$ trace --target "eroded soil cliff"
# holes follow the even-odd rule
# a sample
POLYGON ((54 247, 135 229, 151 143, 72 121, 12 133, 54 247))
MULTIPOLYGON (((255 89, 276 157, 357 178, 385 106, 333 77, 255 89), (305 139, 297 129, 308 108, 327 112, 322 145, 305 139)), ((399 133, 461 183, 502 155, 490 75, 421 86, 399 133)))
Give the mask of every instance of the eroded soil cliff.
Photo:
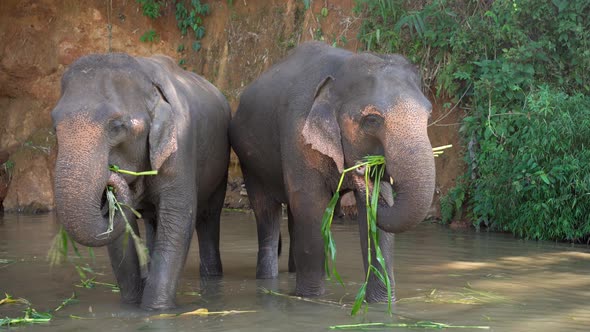
MULTIPOLYGON (((81 56, 89 53, 122 52, 142 56, 165 54, 175 59, 185 67, 207 78, 223 92, 235 110, 241 92, 245 86, 297 44, 307 40, 318 39, 355 51, 361 47, 356 38, 362 18, 353 12, 354 0, 330 1, 315 1, 307 11, 301 0, 241 0, 227 1, 208 1, 211 11, 203 20, 205 31, 201 49, 197 52, 190 47, 195 38, 181 35, 176 24, 174 1, 167 1, 161 10, 162 16, 154 20, 144 16, 138 3, 132 0, 91 0, 87 1, 67 0, 3 0, 0 4, 0 163, 0 201, 6 211, 42 212, 53 209, 53 169, 56 153, 55 138, 53 134, 50 113, 60 94, 60 78, 67 66, 81 56), (158 34, 154 42, 140 42, 140 36, 151 28, 158 34)), ((461 152, 458 142, 458 121, 461 115, 456 110, 445 116, 442 111, 441 102, 432 100, 435 107, 432 118, 435 123, 429 129, 432 145, 454 144, 454 148, 437 160, 437 190, 431 215, 437 216, 439 196, 452 186, 456 175, 462 172, 461 152)), ((232 155, 226 207, 247 207, 248 201, 241 187, 242 182, 237 159, 232 155)))

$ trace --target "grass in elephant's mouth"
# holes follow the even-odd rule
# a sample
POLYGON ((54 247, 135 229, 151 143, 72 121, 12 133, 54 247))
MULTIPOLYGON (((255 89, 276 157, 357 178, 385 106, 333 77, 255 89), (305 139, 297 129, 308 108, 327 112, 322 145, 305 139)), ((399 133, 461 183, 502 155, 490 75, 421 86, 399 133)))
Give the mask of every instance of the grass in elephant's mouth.
MULTIPOLYGON (((385 160, 384 156, 366 156, 361 163, 344 170, 339 181, 338 186, 323 215, 321 228, 325 251, 325 268, 326 274, 329 280, 333 275, 342 285, 342 280, 336 270, 335 266, 336 248, 331 229, 335 207, 340 197, 340 190, 346 173, 364 167, 365 184, 365 188, 370 188, 369 184, 373 182, 373 189, 371 195, 369 195, 369 190, 366 191, 365 204, 367 216, 367 224, 368 242, 367 256, 369 268, 366 274, 364 283, 360 288, 357 294, 351 311, 351 315, 356 315, 365 302, 366 289, 371 272, 386 286, 388 299, 388 310, 391 314, 391 306, 392 290, 391 283, 388 277, 385 261, 379 246, 377 227, 376 218, 381 179, 385 173, 385 160), (372 261, 372 251, 374 251, 376 259, 379 264, 379 268, 374 265, 372 261)), ((369 307, 365 305, 365 310, 369 307)))
MULTIPOLYGON (((141 218, 141 214, 131 207, 122 203, 118 202, 115 196, 113 188, 107 188, 107 199, 109 207, 109 227, 108 232, 112 232, 113 228, 115 214, 118 210, 125 222, 125 226, 126 230, 124 242, 125 242, 124 247, 128 247, 126 244, 130 235, 135 247, 143 277, 147 276, 147 265, 149 261, 149 252, 144 242, 135 232, 131 226, 122 207, 125 206, 133 212, 137 218, 141 218)), ((98 235, 100 236, 106 233, 106 232, 98 235)))
POLYGON ((158 171, 156 170, 137 172, 121 169, 116 165, 109 165, 109 170, 114 172, 136 176, 156 175, 158 174, 158 171))
MULTIPOLYGON (((149 259, 149 252, 143 240, 136 234, 128 220, 123 208, 124 207, 128 208, 138 219, 141 218, 141 214, 132 207, 117 200, 115 194, 115 190, 112 186, 107 186, 106 191, 106 197, 108 205, 109 226, 106 232, 96 236, 108 235, 113 230, 114 224, 114 217, 117 212, 119 212, 125 222, 125 234, 124 245, 125 249, 130 235, 132 239, 138 258, 141 273, 143 278, 147 276, 147 270, 149 259)), ((109 170, 113 172, 137 176, 156 175, 158 174, 157 170, 146 171, 142 172, 135 172, 122 169, 116 165, 109 165, 109 170)))
MULTIPOLYGON (((366 299, 366 289, 371 272, 386 286, 388 299, 388 311, 391 315, 391 307, 392 289, 390 280, 387 274, 387 269, 383 255, 379 246, 379 235, 377 229, 377 208, 379 204, 379 197, 381 181, 385 173, 385 160, 384 156, 376 155, 371 155, 364 158, 361 162, 354 166, 344 170, 339 181, 338 186, 324 213, 322 219, 321 231, 324 242, 325 256, 325 269, 328 279, 335 278, 343 285, 343 281, 336 270, 335 266, 336 248, 331 229, 335 207, 340 197, 340 191, 345 175, 349 172, 364 167, 365 188, 370 188, 369 184, 373 183, 372 193, 369 194, 369 190, 365 190, 365 203, 367 218, 367 241, 368 245, 367 252, 367 258, 369 267, 366 274, 364 283, 360 287, 355 299, 350 315, 355 315, 365 303, 365 310, 368 310, 366 299), (374 265, 372 259, 372 251, 374 251, 378 266, 374 265)), ((452 144, 438 147, 432 149, 434 157, 438 157, 447 149, 452 147, 452 144)))
MULTIPOLYGON (((149 255, 148 250, 143 241, 134 231, 129 222, 126 215, 123 210, 124 206, 134 213, 137 218, 141 218, 140 213, 128 205, 120 202, 116 199, 115 190, 112 186, 106 186, 101 205, 101 209, 105 215, 108 215, 109 223, 108 229, 104 232, 96 235, 97 237, 108 236, 113 231, 115 214, 120 212, 125 224, 125 233, 124 246, 125 248, 130 235, 134 243, 138 257, 142 274, 144 276, 147 272, 147 266, 149 259, 149 255)), ((51 266, 58 264, 68 259, 68 248, 70 245, 78 258, 83 258, 76 244, 68 235, 62 226, 54 238, 50 249, 48 253, 48 258, 51 266)), ((141 172, 135 172, 121 169, 116 165, 109 165, 109 171, 136 176, 157 175, 157 170, 141 172)), ((93 259, 94 255, 92 248, 88 248, 90 257, 93 259)), ((101 283, 93 281, 95 280, 88 279, 92 285, 101 283)), ((88 283, 85 284, 81 276, 82 284, 86 287, 88 283)), ((79 266, 74 264, 79 273, 80 271, 79 266)))

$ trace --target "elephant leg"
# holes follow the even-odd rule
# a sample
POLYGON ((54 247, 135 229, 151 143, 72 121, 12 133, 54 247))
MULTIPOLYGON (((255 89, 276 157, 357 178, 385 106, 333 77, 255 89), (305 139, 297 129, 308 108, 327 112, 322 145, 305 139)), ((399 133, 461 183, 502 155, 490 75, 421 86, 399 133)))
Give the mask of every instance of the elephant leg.
POLYGON ((282 209, 281 204, 271 197, 262 186, 259 181, 247 176, 247 171, 244 169, 244 177, 250 203, 255 214, 257 226, 258 246, 258 252, 256 274, 256 279, 268 279, 278 277, 278 248, 280 232, 280 222, 282 209))
POLYGON ((179 206, 177 202, 181 201, 188 202, 175 198, 169 198, 165 202, 161 202, 158 209, 157 218, 158 227, 155 236, 154 248, 152 253, 149 273, 146 280, 141 304, 142 308, 150 310, 158 310, 174 308, 176 291, 182 270, 184 266, 195 225, 191 205, 179 206))
POLYGON ((290 243, 289 246, 289 255, 288 268, 288 272, 293 273, 291 272, 296 272, 296 267, 294 258, 293 253, 293 247, 294 242, 293 233, 293 224, 294 218, 292 214, 291 209, 292 208, 288 207, 288 227, 290 243))
POLYGON ((200 259, 200 274, 202 277, 213 276, 222 276, 222 266, 219 247, 220 231, 220 218, 226 191, 226 185, 227 181, 225 178, 212 195, 206 207, 198 212, 196 224, 196 228, 198 239, 200 259))
POLYGON ((311 180, 304 185, 292 185, 288 188, 293 188, 288 192, 289 200, 289 205, 291 209, 293 220, 293 233, 292 237, 293 255, 296 268, 296 294, 303 296, 316 296, 324 293, 325 260, 323 239, 321 233, 321 221, 323 213, 329 202, 330 198, 327 189, 321 186, 324 182, 319 178, 311 180))
MULTIPOLYGON (((373 240, 370 240, 371 246, 371 264, 377 268, 383 275, 387 275, 390 282, 392 293, 392 301, 395 301, 395 286, 393 270, 393 256, 394 234, 386 232, 378 229, 379 246, 385 263, 386 269, 385 273, 378 262, 375 253, 375 244, 373 240)), ((363 204, 357 204, 359 229, 361 248, 365 271, 369 269, 368 254, 368 234, 366 208, 363 204)), ((371 272, 366 291, 366 300, 371 303, 380 302, 387 302, 387 286, 371 272)), ((364 196, 360 199, 357 194, 357 202, 364 202, 364 196)))
POLYGON ((154 214, 149 212, 142 212, 142 218, 144 222, 145 232, 145 239, 147 248, 150 255, 153 253, 157 228, 156 218, 154 214))
MULTIPOLYGON (((107 247, 113 271, 120 289, 121 298, 124 303, 130 303, 134 304, 139 303, 142 297, 143 287, 143 282, 142 278, 135 246, 130 235, 124 233, 107 247)), ((129 220, 130 223, 135 233, 139 234, 136 220, 129 220)))

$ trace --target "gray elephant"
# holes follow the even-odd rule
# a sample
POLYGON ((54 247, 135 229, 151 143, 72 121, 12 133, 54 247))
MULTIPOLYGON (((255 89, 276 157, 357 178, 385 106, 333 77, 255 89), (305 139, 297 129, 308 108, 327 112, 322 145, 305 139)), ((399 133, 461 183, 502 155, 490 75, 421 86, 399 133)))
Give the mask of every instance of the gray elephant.
MULTIPOLYGON (((278 270, 279 223, 281 219, 281 203, 288 204, 288 219, 291 238, 289 271, 296 271, 296 294, 306 296, 321 295, 324 291, 324 247, 320 229, 322 216, 337 186, 342 171, 356 164, 368 155, 384 155, 386 162, 386 179, 394 178, 393 186, 388 183, 383 188, 377 215, 380 237, 379 244, 385 258, 388 275, 393 286, 393 234, 407 230, 424 219, 433 199, 435 176, 434 160, 426 126, 431 112, 431 104, 421 91, 421 82, 417 69, 402 56, 392 55, 357 54, 316 42, 310 42, 297 47, 284 59, 272 67, 247 87, 241 97, 238 109, 230 125, 230 141, 239 158, 251 204, 256 216, 259 248, 256 274, 258 278, 276 278, 278 270), (395 203, 391 198, 391 189, 396 192, 395 203)), ((360 238, 365 266, 367 270, 367 224, 364 200, 366 190, 363 170, 345 177, 341 192, 354 192, 357 201, 360 238)), ((374 277, 367 286, 367 301, 387 301, 387 288, 374 277)))
MULTIPOLYGON (((230 119, 230 110, 226 99, 214 86, 198 75, 181 69, 166 56, 134 57, 124 54, 85 55, 71 65, 62 77, 62 95, 52 114, 58 142, 58 154, 55 170, 55 195, 57 216, 69 235, 80 244, 93 247, 107 245, 112 267, 121 291, 122 300, 127 303, 139 303, 144 309, 166 309, 174 307, 177 286, 195 227, 199 240, 201 276, 222 275, 219 247, 219 219, 225 195, 229 157, 229 142, 227 132, 230 119), (118 200, 142 212, 150 258, 147 275, 142 276, 133 242, 124 235, 125 226, 120 213, 116 215, 113 231, 107 235, 108 222, 105 192, 107 185, 112 186, 118 200), (109 165, 116 165, 121 169, 136 171, 157 170, 158 175, 138 177, 109 171, 109 165)), ((137 221, 132 213, 125 212, 137 234, 137 221)))

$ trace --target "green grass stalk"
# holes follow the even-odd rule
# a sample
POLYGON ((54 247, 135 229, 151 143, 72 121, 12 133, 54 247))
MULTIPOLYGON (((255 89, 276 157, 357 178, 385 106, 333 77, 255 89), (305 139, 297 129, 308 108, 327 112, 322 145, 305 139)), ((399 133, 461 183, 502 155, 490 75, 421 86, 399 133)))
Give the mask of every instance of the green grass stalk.
POLYGON ((377 329, 381 330, 388 327, 391 328, 409 328, 432 329, 490 329, 490 326, 475 326, 455 325, 451 325, 443 323, 428 321, 420 321, 415 323, 368 323, 356 324, 340 325, 330 326, 329 328, 333 330, 366 330, 377 329))
POLYGON ((29 306, 24 312, 24 316, 22 317, 12 318, 8 317, 4 318, 0 318, 0 327, 5 326, 9 327, 11 326, 27 324, 35 324, 46 323, 50 322, 53 317, 50 313, 38 312, 34 309, 29 306))
POLYGON ((351 315, 355 315, 360 309, 365 301, 367 285, 371 272, 382 282, 386 285, 388 293, 388 309, 391 314, 391 298, 392 291, 391 284, 386 272, 385 261, 378 245, 378 233, 376 223, 376 219, 381 179, 385 172, 385 160, 383 156, 366 156, 362 162, 352 167, 345 169, 341 176, 336 190, 326 209, 322 218, 322 225, 321 230, 324 241, 325 255, 325 268, 326 274, 329 280, 333 275, 342 285, 342 280, 335 268, 336 248, 331 229, 335 207, 340 197, 340 190, 345 176, 348 172, 365 166, 365 184, 367 189, 365 195, 365 200, 367 215, 368 267, 365 281, 358 291, 351 311, 351 315), (381 271, 373 265, 372 258, 372 252, 375 252, 376 259, 379 264, 381 271), (370 183, 373 182, 373 191, 369 194, 370 183), (373 249, 371 247, 372 240, 375 245, 373 249))
POLYGON ((62 302, 55 310, 54 308, 54 312, 56 312, 60 310, 66 306, 71 304, 79 302, 77 299, 76 294, 74 291, 71 296, 63 301, 62 302))

